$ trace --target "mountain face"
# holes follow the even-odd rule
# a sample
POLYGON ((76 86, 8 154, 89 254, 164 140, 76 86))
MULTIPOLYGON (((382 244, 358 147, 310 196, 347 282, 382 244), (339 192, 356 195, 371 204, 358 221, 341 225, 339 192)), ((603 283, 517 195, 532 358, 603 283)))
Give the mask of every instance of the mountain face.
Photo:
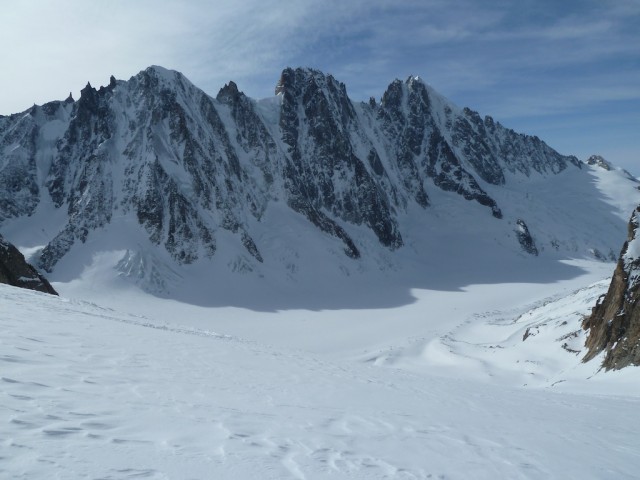
POLYGON ((615 369, 620 369, 629 365, 640 365, 640 206, 633 214, 629 223, 628 238, 624 245, 608 290, 593 309, 591 316, 585 319, 582 327, 589 332, 586 344, 588 352, 583 361, 590 360, 602 352, 605 352, 603 366, 606 370, 615 369))
POLYGON ((39 275, 35 268, 27 263, 23 255, 19 252, 17 248, 0 236, 0 283, 2 283, 17 287, 29 289, 51 294, 57 295, 57 293, 43 276, 39 275))
POLYGON ((416 77, 392 82, 379 102, 357 103, 349 99, 345 85, 316 69, 284 69, 273 98, 257 101, 245 96, 231 81, 213 99, 190 83, 182 74, 152 66, 125 82, 111 77, 109 85, 96 89, 87 84, 78 100, 55 101, 0 119, 0 228, 16 232, 16 225, 27 225, 39 236, 41 249, 35 261, 49 273, 71 252, 112 235, 116 249, 128 250, 119 263, 130 276, 132 263, 148 270, 154 259, 141 260, 149 252, 168 256, 175 265, 185 265, 223 255, 234 256, 233 269, 250 270, 266 262, 282 260, 289 270, 296 270, 289 259, 304 254, 305 245, 292 246, 290 239, 303 223, 328 250, 340 252, 353 261, 370 256, 391 254, 406 247, 421 249, 412 233, 430 226, 434 218, 449 218, 452 226, 467 222, 455 212, 467 211, 481 233, 524 255, 552 254, 610 256, 614 244, 609 237, 594 235, 599 214, 587 213, 584 222, 565 222, 581 215, 574 205, 557 201, 554 191, 537 194, 540 185, 579 185, 585 208, 602 203, 583 163, 571 156, 562 156, 536 137, 516 133, 490 118, 453 105, 416 77), (546 229, 550 217, 560 226, 555 230, 546 229))

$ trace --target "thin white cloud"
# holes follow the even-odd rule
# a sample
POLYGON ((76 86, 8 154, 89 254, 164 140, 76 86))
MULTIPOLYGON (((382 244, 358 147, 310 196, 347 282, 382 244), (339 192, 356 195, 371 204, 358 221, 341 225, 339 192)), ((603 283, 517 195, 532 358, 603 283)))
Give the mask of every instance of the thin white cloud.
POLYGON ((573 89, 554 92, 542 91, 532 94, 526 94, 512 95, 510 100, 505 101, 495 97, 491 102, 491 115, 500 118, 507 119, 515 117, 566 114, 576 112, 588 106, 591 108, 611 102, 626 102, 640 98, 640 86, 630 86, 626 85, 620 86, 614 85, 589 86, 585 87, 578 85, 573 89))
POLYGON ((0 91, 0 110, 4 113, 27 107, 34 102, 40 103, 65 96, 70 88, 77 92, 87 80, 100 84, 108 82, 108 75, 127 76, 152 63, 165 63, 178 54, 173 47, 178 39, 189 31, 189 21, 179 11, 159 9, 151 2, 126 2, 117 1, 101 4, 79 1, 67 1, 63 8, 59 2, 42 0, 18 2, 3 6, 3 27, 0 31, 0 41, 4 46, 1 59, 5 76, 10 78, 17 91, 0 91))
POLYGON ((198 85, 212 93, 229 79, 246 82, 260 95, 270 91, 281 68, 288 65, 309 64, 335 70, 346 69, 351 62, 372 65, 374 70, 382 71, 384 64, 393 67, 393 57, 400 55, 407 41, 425 46, 471 35, 476 31, 475 25, 486 23, 488 14, 475 15, 473 19, 449 14, 451 3, 438 0, 427 2, 407 2, 401 6, 388 0, 317 1, 231 0, 182 2, 174 0, 161 2, 113 0, 107 4, 77 0, 68 0, 63 6, 54 0, 26 1, 3 6, 4 28, 0 30, 0 42, 14 46, 1 54, 13 82, 20 86, 20 92, 0 93, 0 112, 7 113, 28 107, 33 101, 38 103, 65 96, 69 88, 77 92, 88 79, 97 85, 107 82, 110 74, 125 78, 154 63, 182 71, 198 85), (269 86, 257 86, 268 78, 269 86), (424 17, 432 18, 433 22, 421 22, 424 17), (407 21, 407 29, 400 26, 407 21))
POLYGON ((348 2, 329 1, 320 3, 304 0, 294 2, 221 0, 216 2, 196 1, 186 2, 176 1, 154 2, 146 0, 130 1, 116 0, 104 3, 69 0, 62 5, 52 0, 26 1, 3 5, 0 41, 4 46, 1 59, 6 78, 20 87, 19 91, 8 89, 0 93, 0 112, 7 113, 28 107, 33 101, 38 103, 65 96, 71 87, 77 92, 87 80, 98 84, 107 82, 110 73, 124 79, 153 63, 184 71, 194 82, 203 81, 209 85, 215 81, 220 86, 229 79, 260 74, 268 68, 275 81, 282 63, 313 42, 317 35, 331 29, 334 19, 349 17, 358 7, 348 7, 348 2))

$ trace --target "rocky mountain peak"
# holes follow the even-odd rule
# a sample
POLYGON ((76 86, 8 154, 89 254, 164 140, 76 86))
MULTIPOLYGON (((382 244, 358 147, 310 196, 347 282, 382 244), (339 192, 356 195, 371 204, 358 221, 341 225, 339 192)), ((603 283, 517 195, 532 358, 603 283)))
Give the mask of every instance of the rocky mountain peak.
POLYGON ((83 101, 87 103, 95 103, 95 99, 97 94, 97 90, 91 86, 90 82, 87 82, 86 86, 82 89, 81 88, 80 97, 80 101, 83 101))
POLYGON ((428 101, 428 87, 421 77, 417 76, 409 76, 404 83, 406 87, 409 92, 415 92, 418 98, 428 101))
POLYGON ((595 165, 605 170, 610 171, 612 167, 610 163, 601 156, 599 155, 592 155, 585 161, 589 165, 595 165))
POLYGON ((404 81, 396 79, 390 83, 383 95, 381 101, 383 107, 394 109, 401 108, 411 98, 420 100, 428 103, 428 96, 427 87, 423 80, 417 76, 410 76, 404 81))
POLYGON ((403 83, 400 79, 395 79, 387 88, 383 95, 381 99, 381 106, 388 108, 393 108, 398 109, 402 104, 403 100, 405 91, 404 90, 403 83))
MULTIPOLYGON (((305 216, 323 231, 344 241, 346 254, 353 258, 360 258, 360 253, 353 240, 334 219, 357 224, 365 224, 375 233, 382 244, 393 249, 402 245, 402 238, 390 210, 390 200, 377 179, 371 175, 367 166, 370 160, 358 157, 354 148, 359 128, 355 107, 347 95, 345 86, 330 76, 309 68, 285 69, 279 82, 282 99, 280 121, 283 142, 289 146, 290 162, 286 162, 284 174, 290 195, 289 203, 292 208, 305 216)), ((368 154, 373 158, 377 155, 373 149, 368 154)))
POLYGON ((317 90, 321 90, 339 93, 341 95, 347 96, 346 86, 341 82, 337 81, 332 75, 323 73, 322 71, 306 67, 299 67, 294 69, 289 67, 284 69, 276 86, 275 91, 276 95, 287 92, 293 95, 317 90))
POLYGON ((235 82, 231 81, 224 86, 224 87, 220 89, 216 97, 217 100, 223 103, 233 103, 237 101, 243 93, 239 91, 237 86, 235 82))
POLYGON ((614 369, 620 369, 629 365, 640 366, 640 205, 634 212, 630 220, 628 228, 628 238, 623 247, 607 293, 599 299, 590 316, 583 321, 583 328, 589 332, 586 343, 588 352, 583 361, 589 361, 604 351, 603 367, 607 370, 614 369))
POLYGON ((134 88, 138 87, 148 94, 157 94, 163 90, 174 91, 182 86, 185 89, 192 85, 181 73, 176 71, 167 69, 159 66, 150 66, 133 77, 127 82, 130 88, 134 88))

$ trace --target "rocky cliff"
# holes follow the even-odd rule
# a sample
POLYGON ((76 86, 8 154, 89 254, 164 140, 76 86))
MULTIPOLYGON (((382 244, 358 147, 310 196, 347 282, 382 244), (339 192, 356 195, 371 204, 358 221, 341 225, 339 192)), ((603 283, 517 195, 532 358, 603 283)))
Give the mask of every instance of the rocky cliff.
POLYGON ((590 316, 583 321, 583 328, 589 332, 586 343, 588 352, 583 361, 590 360, 604 352, 603 366, 606 370, 619 369, 631 365, 640 365, 640 205, 633 214, 629 223, 628 238, 623 247, 607 293, 599 299, 590 316))

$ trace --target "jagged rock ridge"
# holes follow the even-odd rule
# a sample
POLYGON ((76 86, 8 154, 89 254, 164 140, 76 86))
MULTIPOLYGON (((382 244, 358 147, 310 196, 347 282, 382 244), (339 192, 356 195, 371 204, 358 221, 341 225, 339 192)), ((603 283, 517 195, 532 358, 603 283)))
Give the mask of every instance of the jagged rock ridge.
MULTIPOLYGON (((65 220, 40 253, 39 266, 49 272, 76 245, 86 242, 89 236, 108 227, 116 218, 134 218, 151 242, 167 251, 176 263, 187 264, 216 255, 221 235, 230 236, 251 262, 264 262, 263 248, 255 233, 270 205, 281 203, 301 215, 354 260, 362 256, 362 246, 353 232, 369 232, 383 250, 394 251, 406 244, 400 220, 409 210, 432 208, 435 191, 446 192, 463 202, 471 202, 496 221, 502 221, 504 209, 490 192, 509 183, 509 178, 548 177, 570 169, 578 171, 582 164, 574 157, 560 155, 537 138, 515 133, 489 117, 481 118, 475 111, 457 108, 416 77, 391 82, 380 102, 359 103, 349 100, 345 85, 315 69, 284 69, 274 98, 255 102, 229 81, 213 99, 190 83, 182 74, 152 66, 125 82, 111 77, 109 85, 96 89, 87 84, 79 99, 52 102, 0 120, 0 222, 32 215, 45 202, 66 213, 65 220)), ((529 223, 526 252, 535 255, 534 233, 529 223)))
POLYGON ((589 332, 586 343, 588 352, 583 361, 589 361, 604 351, 603 367, 607 370, 618 369, 631 365, 640 365, 640 205, 633 214, 629 223, 628 238, 623 247, 607 293, 599 299, 590 316, 583 321, 583 328, 589 332))
POLYGON ((41 275, 37 271, 34 267, 27 263, 24 257, 15 246, 8 242, 0 235, 0 283, 2 283, 17 287, 34 290, 50 294, 57 295, 57 293, 46 279, 41 275))

